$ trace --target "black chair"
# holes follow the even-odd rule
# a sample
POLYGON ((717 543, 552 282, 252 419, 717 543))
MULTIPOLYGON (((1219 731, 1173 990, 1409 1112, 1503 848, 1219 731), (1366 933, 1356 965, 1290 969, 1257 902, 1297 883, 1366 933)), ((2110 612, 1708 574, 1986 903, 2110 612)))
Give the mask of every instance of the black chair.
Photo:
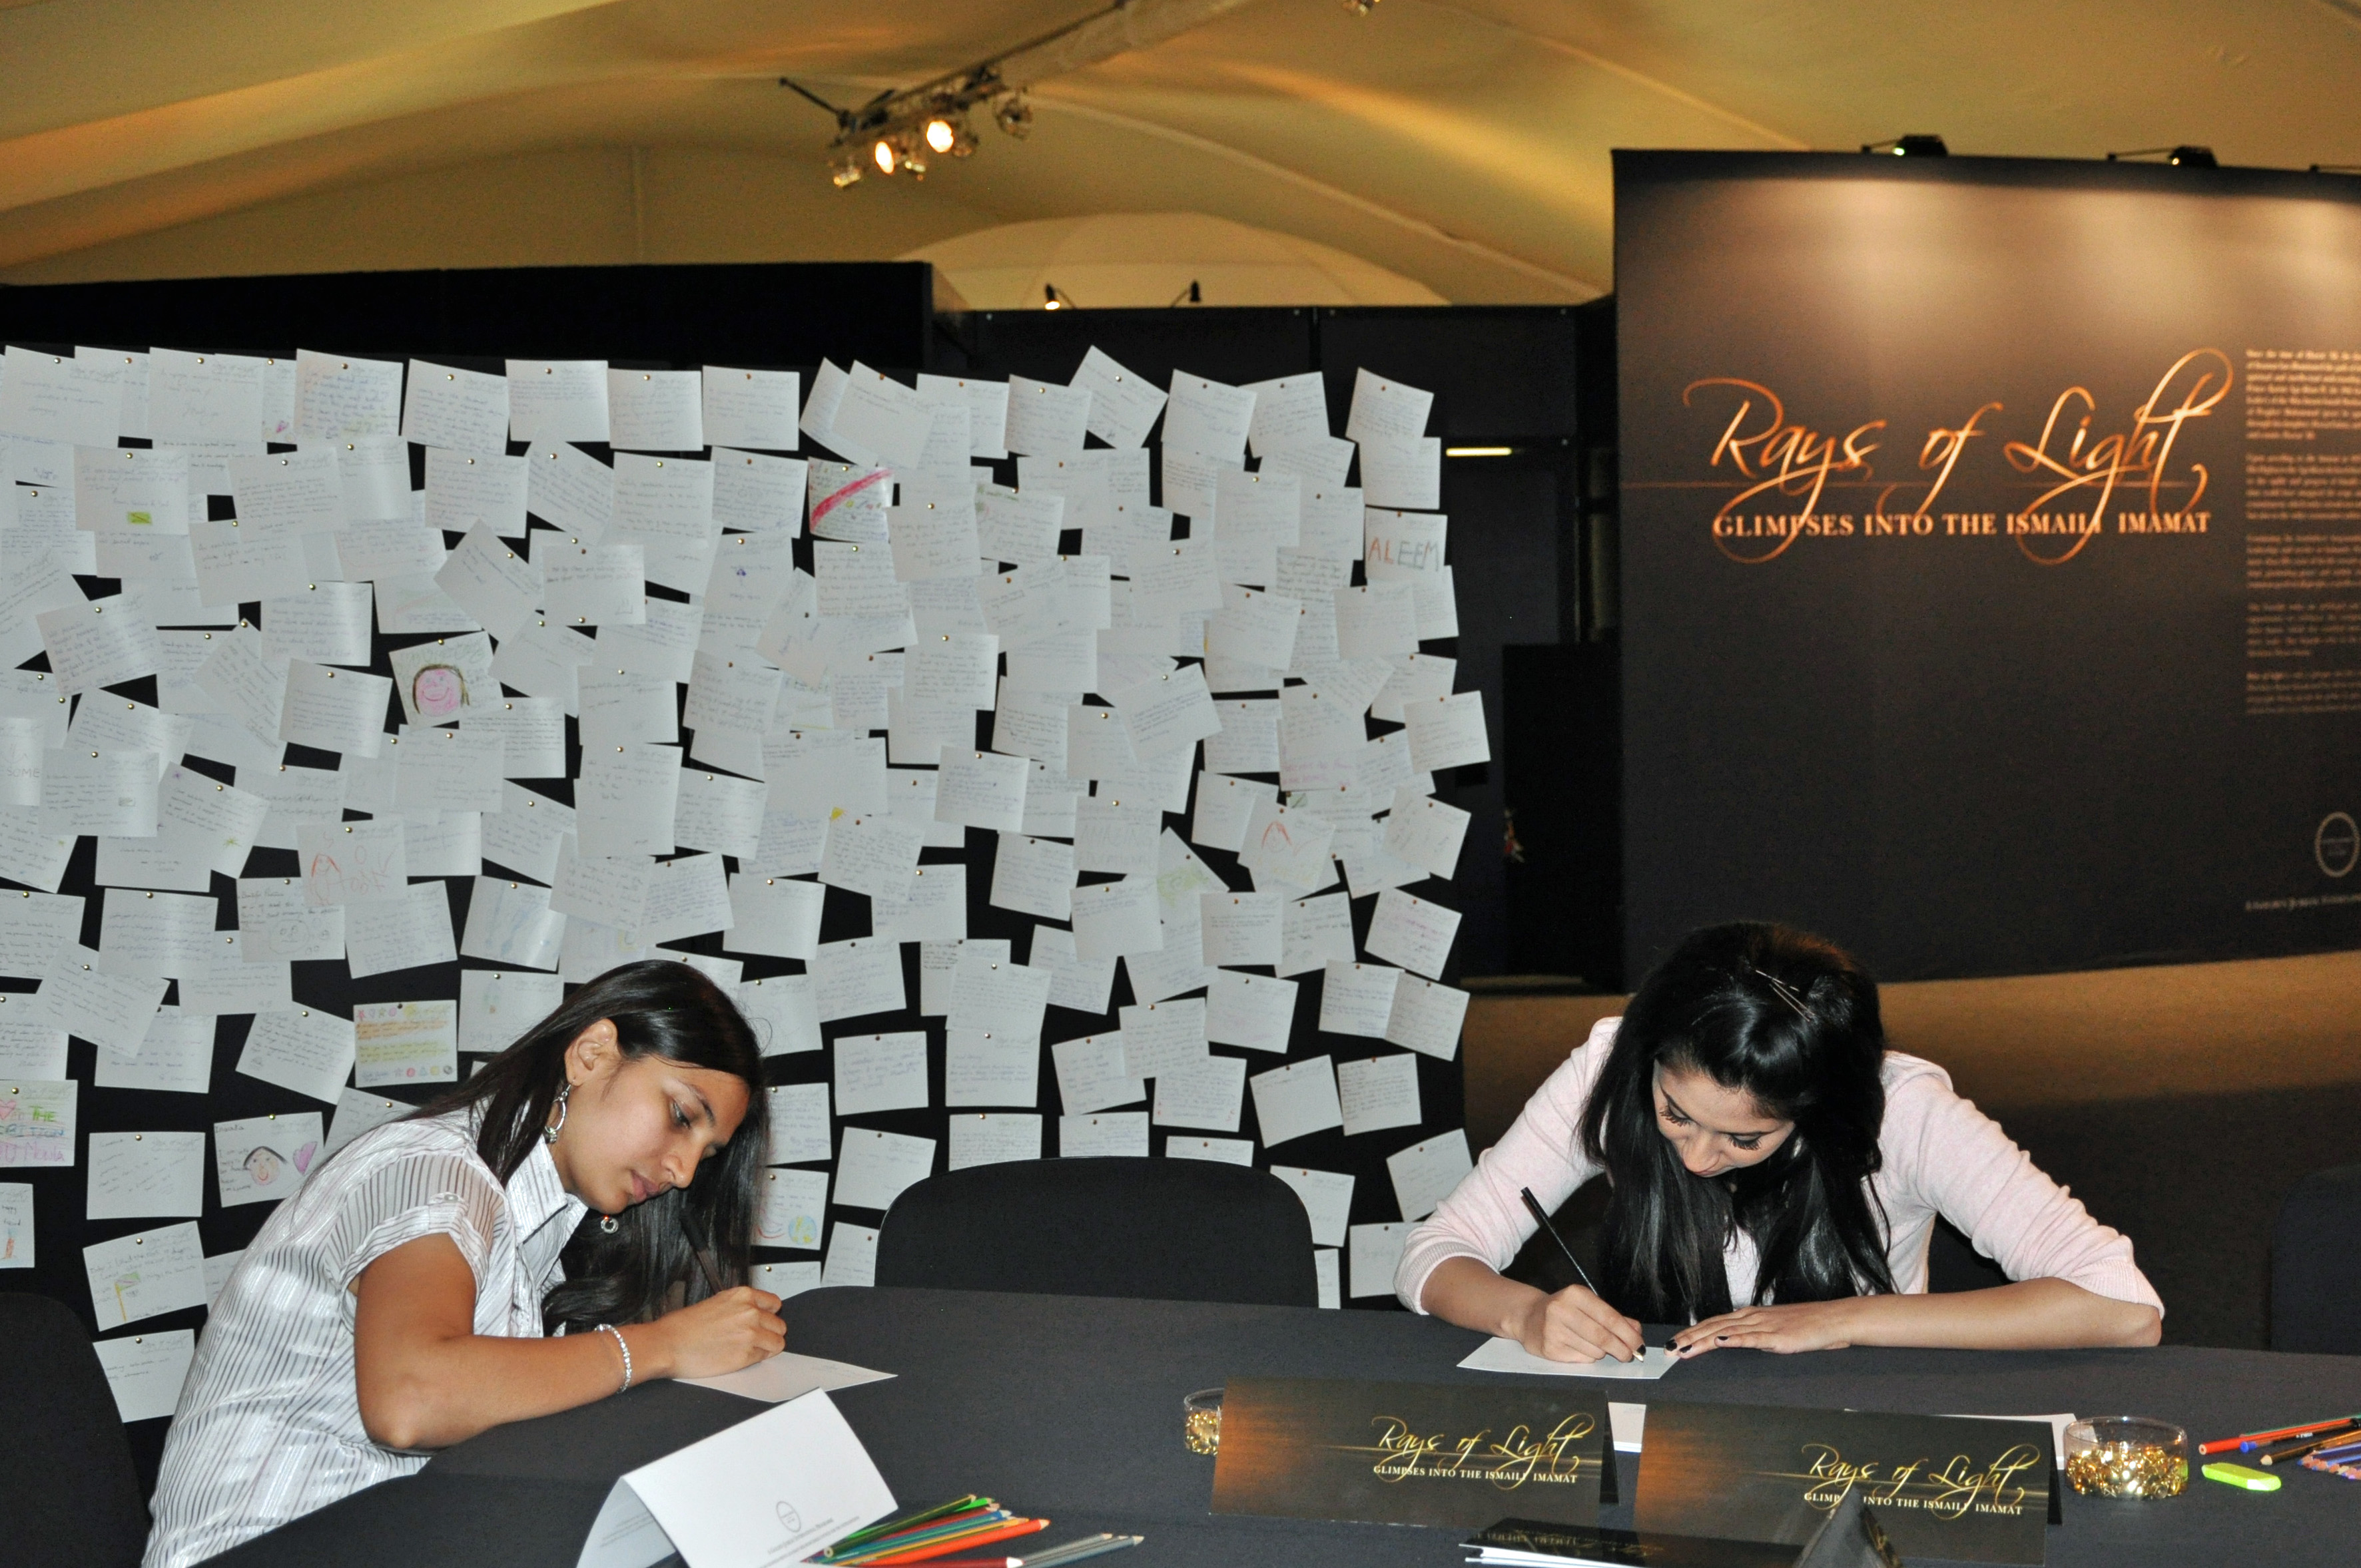
POLYGON ((149 1523, 117 1407, 87 1332, 68 1308, 47 1297, 24 1293, 0 1293, 0 1339, 17 1371, 0 1382, 0 1432, 15 1433, 8 1464, 0 1466, 0 1521, 7 1541, 0 1555, 14 1568, 135 1568, 142 1556, 149 1523))
POLYGON ((1977 1252, 1971 1241, 1948 1220, 1938 1217, 1930 1234, 1927 1288, 1929 1293, 1970 1291, 2004 1286, 2012 1282, 1997 1263, 1977 1252))
POLYGON ((878 1245, 875 1282, 889 1286, 1317 1307, 1318 1295, 1309 1218, 1294 1190, 1267 1171, 1213 1162, 1170 1158, 1093 1157, 994 1163, 931 1178, 903 1190, 884 1218, 878 1245))
POLYGON ((2361 1164, 2319 1170, 2298 1182, 2283 1202, 2272 1233, 2270 1291, 2270 1347, 2275 1351, 2348 1354, 2361 1353, 2361 1164))

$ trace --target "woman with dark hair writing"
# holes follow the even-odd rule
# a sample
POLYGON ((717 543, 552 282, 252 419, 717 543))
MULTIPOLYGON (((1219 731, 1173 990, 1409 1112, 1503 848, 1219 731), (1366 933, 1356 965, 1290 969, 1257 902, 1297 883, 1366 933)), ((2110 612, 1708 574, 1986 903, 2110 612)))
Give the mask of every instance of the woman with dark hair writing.
POLYGON ((1974 1349, 2155 1344, 2163 1310, 2122 1234, 2097 1223, 1927 1062, 1886 1048, 1874 982, 1851 958, 1822 940, 1777 926, 1746 923, 1694 932, 1642 984, 1621 1018, 1603 1021, 1529 1102, 1514 1125, 1406 1243, 1396 1288, 1411 1308, 1519 1341, 1532 1354, 1557 1360, 1631 1359, 1642 1347, 1641 1321, 1684 1323, 1673 1348, 1689 1356, 1729 1346, 1789 1352, 1863 1344, 1974 1349), (1550 1295, 1499 1274, 1535 1229, 1519 1195, 1527 1187, 1551 1210, 1602 1172, 1611 1184, 1598 1295, 1578 1285, 1550 1295), (1999 1263, 2013 1283, 1982 1290, 1927 1295, 1926 1251, 1938 1213, 1999 1263))
POLYGON ((224 1285, 186 1381, 163 1457, 145 1568, 192 1564, 377 1482, 418 1471, 428 1454, 495 1425, 578 1407, 652 1378, 732 1372, 783 1348, 779 1298, 744 1285, 768 1138, 760 1043, 734 1004, 708 978, 685 964, 653 959, 617 968, 584 987, 464 1084, 406 1119, 368 1131, 322 1163, 269 1220, 224 1285))

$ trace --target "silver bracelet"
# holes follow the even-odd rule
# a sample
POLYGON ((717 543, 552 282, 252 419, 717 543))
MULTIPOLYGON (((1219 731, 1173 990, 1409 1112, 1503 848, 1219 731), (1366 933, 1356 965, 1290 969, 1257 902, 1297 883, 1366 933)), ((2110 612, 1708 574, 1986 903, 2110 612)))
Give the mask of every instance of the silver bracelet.
POLYGON ((597 1331, 612 1336, 620 1352, 623 1364, 623 1380, 617 1393, 627 1391, 631 1386, 633 1379, 633 1371, 631 1356, 629 1347, 620 1330, 609 1324, 599 1324, 597 1331))

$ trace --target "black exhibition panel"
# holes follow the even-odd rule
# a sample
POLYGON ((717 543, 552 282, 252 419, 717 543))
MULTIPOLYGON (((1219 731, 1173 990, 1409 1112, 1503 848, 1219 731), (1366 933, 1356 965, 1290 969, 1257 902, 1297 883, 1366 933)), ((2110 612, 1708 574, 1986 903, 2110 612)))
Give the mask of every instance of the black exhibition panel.
MULTIPOLYGON (((1182 1445, 1182 1397, 1243 1376, 1287 1376, 1531 1387, 1516 1375, 1458 1369, 1485 1336, 1427 1318, 1226 1305, 883 1288, 817 1291, 788 1304, 789 1348, 895 1375, 830 1394, 902 1505, 912 1509, 972 1492, 1053 1521, 1047 1544, 1104 1530, 1147 1538, 1116 1560, 1141 1568, 1247 1563, 1444 1568, 1463 1563, 1465 1530, 1212 1514, 1213 1462, 1182 1445)), ((220 1558, 226 1568, 406 1568, 427 1560, 458 1568, 570 1568, 614 1478, 767 1409, 719 1391, 661 1383, 564 1414, 494 1430, 441 1453, 417 1475, 360 1493, 220 1558)), ((2361 1405, 2361 1362, 2349 1357, 2161 1348, 2014 1353, 1854 1349, 1787 1355, 1723 1350, 1673 1367, 1662 1380, 1606 1384, 1609 1398, 1935 1414, 2138 1411, 2180 1423, 2196 1437, 2264 1427, 2295 1411, 2361 1405)), ((2046 1531, 2048 1568, 2201 1568, 2262 1560, 2301 1568, 2345 1562, 2351 1543, 2349 1482, 2298 1471, 2277 1495, 2259 1497, 2194 1478, 2180 1498, 2131 1505, 2063 1492, 2061 1522, 2046 1531)), ((1602 1523, 1630 1527, 1640 1455, 1616 1454, 1619 1501, 1602 1510, 1602 1523)))
POLYGON ((1628 985, 1623 967, 1620 646, 1610 640, 1510 646, 1503 650, 1503 707, 1518 720, 1504 727, 1505 830, 1513 837, 1503 856, 1508 972, 1579 979, 1597 990, 1620 992, 1628 985))
MULTIPOLYGON (((1616 972, 1580 935, 1616 922, 1618 860, 1514 861, 1508 841, 1508 813, 1529 795, 1552 815, 1573 773, 1612 752, 1609 733, 1576 724, 1585 712, 1545 682, 1530 689, 1527 708, 1510 712, 1503 672, 1507 651, 1596 641, 1612 634, 1599 604, 1611 604, 1612 514, 1586 504, 1594 468, 1611 474, 1614 340, 1610 301, 1580 307, 1357 307, 973 312, 940 318, 935 366, 1063 382, 1093 344, 1143 378, 1163 385, 1176 369, 1236 384, 1319 370, 1339 425, 1361 368, 1434 393, 1428 431, 1444 444, 1441 509, 1452 521, 1448 547, 1461 623, 1455 644, 1434 649, 1459 660, 1456 689, 1482 692, 1488 728, 1504 740, 1493 762, 1437 782, 1437 796, 1474 815, 1455 886, 1465 918, 1457 948, 1465 975, 1560 974, 1609 982, 1616 972), (1521 926, 1508 888, 1512 873, 1553 884, 1551 918, 1521 926), (1512 735, 1529 771, 1512 781, 1500 759, 1512 735)), ((1580 841, 1594 846, 1613 823, 1585 819, 1580 841)))
POLYGON ((2361 941, 2361 643, 2352 611, 2361 543, 2361 181, 2334 174, 2032 159, 1627 151, 1616 155, 1627 961, 1637 975, 1693 926, 1730 918, 1781 918, 1824 932, 1890 979, 1945 978, 2324 951, 2361 941))
POLYGON ((814 263, 554 267, 292 275, 0 287, 0 337, 10 342, 287 353, 300 346, 363 353, 808 367, 827 356, 897 367, 922 365, 930 333, 932 268, 924 263, 814 263))
MULTIPOLYGON (((1248 307, 1178 307, 1170 309, 989 311, 943 314, 939 320, 931 367, 944 374, 969 373, 996 378, 1014 374, 1064 384, 1093 345, 1160 388, 1180 370, 1235 386, 1302 374, 1317 367, 1318 313, 1309 308, 1248 307)), ((1331 397, 1332 411, 1346 407, 1331 397)))
MULTIPOLYGON (((0 337, 23 345, 177 346, 283 356, 313 346, 502 375, 506 357, 590 356, 639 369, 736 364, 799 368, 863 360, 907 380, 914 369, 1067 381, 1093 345, 1159 384, 1180 369, 1231 382, 1320 372, 1327 383, 1332 429, 1342 430, 1357 356, 1378 373, 1434 380, 1437 430, 1460 444, 1508 450, 1443 460, 1440 503, 1450 517, 1460 636, 1422 645, 1460 661, 1455 690, 1481 692, 1494 760, 1437 775, 1436 795, 1474 813, 1456 878, 1408 888, 1464 916, 1442 983, 1531 969, 1591 975, 1557 946, 1566 910, 1597 903, 1590 925, 1612 918, 1612 882, 1579 835, 1512 866, 1505 810, 1515 802, 1511 760, 1545 800, 1568 788, 1568 761, 1612 757, 1609 717, 1552 676, 1510 707, 1510 660, 1605 631, 1591 609, 1602 591, 1585 573, 1600 521, 1567 388, 1584 372, 1590 398, 1610 360, 1598 356, 1598 312, 1469 312, 1460 368, 1448 354, 1452 312, 1400 312, 1407 345, 1398 363, 1378 350, 1388 312, 1301 310, 1009 313, 933 318, 926 267, 583 268, 0 288, 0 337), (1554 918, 1519 932, 1507 872, 1550 883, 1554 918)), ((321 1102, 236 1071, 253 1015, 225 1013, 215 1020, 207 1093, 93 1087, 98 1047, 72 1038, 66 1070, 81 1086, 75 1166, 4 1173, 31 1189, 38 1242, 35 1266, 0 1280, 60 1300, 110 1341, 201 1331, 206 1312, 196 1307, 100 1325, 82 1249, 169 1222, 85 1217, 88 1141, 93 1133, 208 1132, 222 1120, 331 1113, 321 1102)), ((1334 1128, 1264 1147, 1249 1096, 1235 1135, 1256 1141, 1257 1159, 1353 1175, 1352 1223, 1402 1225, 1388 1157, 1464 1124, 1460 1061, 1417 1055, 1418 1123, 1349 1137, 1334 1128)), ((294 1003, 345 1018, 357 1003, 457 997, 462 972, 495 966, 470 958, 353 980, 342 960, 296 961, 291 971, 294 1003)), ((905 947, 908 1011, 827 1025, 823 1036, 926 1031, 929 1107, 861 1113, 859 1127, 936 1140, 939 1171, 947 1116, 944 1020, 917 1014, 917 952, 905 947)), ((928 849, 923 864, 967 867, 969 937, 1009 939, 1025 963, 1034 920, 989 904, 994 836, 976 830, 960 849, 928 849)), ((1320 1032, 1320 974, 1302 975, 1288 1057, 1250 1058, 1252 1071, 1320 1055, 1345 1064, 1397 1050, 1384 1040, 1320 1032)), ((209 1174, 195 1223, 208 1259, 245 1248, 272 1211, 269 1203, 224 1205, 209 1174)), ((93 839, 77 845, 56 891, 84 899, 81 941, 99 945, 104 901, 93 839)), ((741 965, 745 981, 804 971, 798 960, 730 953, 711 932, 664 944, 665 950, 741 965)), ((1044 1045, 1111 1030, 1131 991, 1120 971, 1105 1014, 1049 1009, 1044 1045)), ((825 898, 821 941, 869 934, 867 901, 837 888, 825 898)), ((830 1082, 833 1048, 770 1058, 773 1087, 830 1082)), ((167 1422, 146 1420, 128 1430, 142 1476, 152 1478, 167 1422)), ((580 757, 578 730, 566 721, 567 777, 532 781, 533 790, 568 804, 580 757)), ((293 850, 255 849, 243 876, 294 877, 293 850)), ((431 635, 371 628, 371 668, 431 635)), ((823 1252, 764 1251, 763 1260, 807 1284, 823 1252)), ((454 934, 466 931, 474 883, 458 874, 445 881, 454 934)), ((158 680, 146 676, 85 697, 155 705, 158 680)), ((1053 1135, 1060 1091, 1045 1049, 1036 1102, 1053 1135)), ((336 767, 337 754, 288 745, 280 760, 292 766, 336 767)), ((1235 888, 1248 884, 1233 854, 1207 848, 1202 857, 1235 888)), ((215 876, 216 930, 236 927, 234 888, 215 876)), ((192 771, 235 784, 235 767, 192 752, 192 771)), ((834 1209, 830 1226, 875 1227, 879 1212, 834 1209)), ((1356 944, 1366 938, 1373 900, 1351 902, 1356 944)), ((1382 1281, 1346 1305, 1395 1308, 1382 1281)), ((115 579, 81 578, 88 598, 117 592, 115 579)), ((392 1088, 388 1099, 416 1104, 430 1090, 392 1088)), ((1015 484, 1016 461, 991 464, 995 481, 1015 484)), ((536 520, 526 550, 558 538, 536 520)), ((423 448, 412 446, 412 487, 423 485, 423 448)), ((991 743, 990 712, 978 718, 976 744, 991 743)), ((213 497, 212 518, 230 517, 229 498, 213 497)), ((651 584, 651 600, 686 596, 651 584)))
POLYGON ((1361 367, 1436 393, 1429 431, 1446 444, 1563 441, 1576 433, 1591 321, 1612 305, 1601 302, 1585 306, 1323 307, 1319 312, 1321 364, 1333 406, 1348 407, 1356 373, 1361 367))

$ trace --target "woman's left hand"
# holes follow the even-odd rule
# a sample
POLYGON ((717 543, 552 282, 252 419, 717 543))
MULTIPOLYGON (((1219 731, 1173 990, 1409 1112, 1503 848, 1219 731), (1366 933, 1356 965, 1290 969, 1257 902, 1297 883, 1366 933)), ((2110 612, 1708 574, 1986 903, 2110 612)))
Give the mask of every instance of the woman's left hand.
POLYGON ((1719 1348, 1749 1348, 1782 1354, 1844 1348, 1852 1343, 1851 1310, 1857 1301, 1842 1299, 1786 1305, 1752 1306, 1704 1321, 1675 1335, 1675 1354, 1689 1358, 1719 1348))

